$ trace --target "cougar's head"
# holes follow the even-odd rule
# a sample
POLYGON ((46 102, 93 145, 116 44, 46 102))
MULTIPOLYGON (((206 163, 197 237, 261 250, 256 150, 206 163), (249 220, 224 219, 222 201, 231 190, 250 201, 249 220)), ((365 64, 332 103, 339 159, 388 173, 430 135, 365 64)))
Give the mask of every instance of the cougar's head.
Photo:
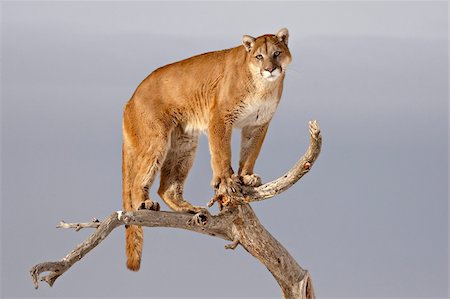
POLYGON ((274 35, 270 34, 261 36, 256 38, 246 35, 244 35, 242 41, 247 53, 247 59, 251 73, 255 76, 271 82, 276 81, 285 71, 287 66, 291 61, 291 55, 288 46, 288 40, 289 34, 287 29, 283 28, 274 35))

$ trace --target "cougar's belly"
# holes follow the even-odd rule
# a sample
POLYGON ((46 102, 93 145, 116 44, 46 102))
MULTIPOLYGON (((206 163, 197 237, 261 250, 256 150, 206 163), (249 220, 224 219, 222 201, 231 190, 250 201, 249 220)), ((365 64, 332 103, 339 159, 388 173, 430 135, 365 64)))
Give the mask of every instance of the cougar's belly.
POLYGON ((206 109, 196 110, 195 112, 191 111, 186 114, 188 114, 185 121, 182 125, 186 133, 195 134, 202 133, 206 134, 207 133, 209 118, 208 111, 207 113, 206 109))

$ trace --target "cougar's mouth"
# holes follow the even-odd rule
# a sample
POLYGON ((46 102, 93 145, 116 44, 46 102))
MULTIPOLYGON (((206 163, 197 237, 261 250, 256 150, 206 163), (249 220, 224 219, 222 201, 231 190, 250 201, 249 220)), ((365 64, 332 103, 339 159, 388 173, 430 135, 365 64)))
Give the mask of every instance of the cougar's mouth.
POLYGON ((262 77, 267 80, 270 81, 275 81, 281 74, 281 69, 279 68, 277 68, 272 71, 263 70, 261 73, 262 77))

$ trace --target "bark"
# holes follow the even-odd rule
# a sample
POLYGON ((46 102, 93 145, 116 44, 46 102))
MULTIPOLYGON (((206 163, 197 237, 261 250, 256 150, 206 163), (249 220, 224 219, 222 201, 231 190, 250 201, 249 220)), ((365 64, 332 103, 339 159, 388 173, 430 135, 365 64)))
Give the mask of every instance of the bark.
POLYGON ((205 211, 196 215, 174 212, 141 210, 134 212, 115 212, 101 222, 95 219, 87 223, 66 223, 62 221, 57 227, 64 228, 72 228, 78 231, 83 228, 96 228, 95 232, 87 239, 59 261, 41 263, 33 266, 30 272, 36 289, 39 285, 39 280, 47 282, 51 287, 59 276, 60 276, 102 241, 116 228, 122 225, 137 225, 149 227, 168 227, 184 229, 220 238, 232 242, 225 246, 226 249, 233 249, 240 245, 267 267, 280 286, 284 298, 293 298, 310 299, 315 297, 311 276, 309 272, 301 267, 289 253, 262 225, 248 203, 268 199, 286 190, 308 172, 319 155, 321 146, 321 136, 319 126, 315 120, 309 123, 310 129, 310 144, 307 151, 289 171, 280 178, 259 187, 245 188, 242 196, 216 196, 209 202, 209 206, 218 201, 223 208, 218 215, 212 215, 205 211), (50 273, 41 277, 43 272, 50 273))

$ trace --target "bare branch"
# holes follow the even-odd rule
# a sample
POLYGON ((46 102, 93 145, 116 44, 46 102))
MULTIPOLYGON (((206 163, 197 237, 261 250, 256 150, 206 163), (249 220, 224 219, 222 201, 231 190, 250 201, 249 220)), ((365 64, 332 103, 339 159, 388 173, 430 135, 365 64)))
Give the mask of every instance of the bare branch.
POLYGON ((316 121, 309 122, 310 130, 310 145, 308 150, 299 160, 292 169, 278 179, 256 188, 248 188, 244 190, 245 196, 237 197, 222 196, 215 199, 224 207, 219 214, 214 216, 205 211, 194 215, 185 213, 142 210, 134 212, 115 212, 101 222, 95 219, 86 223, 68 223, 61 221, 57 228, 72 228, 77 231, 83 228, 96 228, 95 232, 62 259, 54 262, 46 262, 35 265, 30 271, 35 288, 39 287, 39 280, 47 282, 51 287, 59 276, 60 276, 101 242, 116 228, 122 225, 136 225, 148 227, 165 227, 185 229, 231 241, 233 241, 224 248, 233 249, 240 245, 267 267, 281 287, 284 298, 314 299, 315 297, 311 278, 309 272, 301 267, 282 245, 262 226, 248 202, 264 200, 284 191, 294 184, 305 174, 309 171, 320 153, 321 143, 321 136, 319 127, 316 121), (44 272, 50 272, 46 276, 40 276, 44 272))
POLYGON ((51 286, 52 286, 56 279, 60 276, 91 250, 99 244, 102 240, 106 238, 113 229, 124 223, 118 219, 118 213, 114 213, 101 222, 96 232, 92 234, 89 238, 79 245, 61 260, 56 262, 45 262, 34 266, 30 271, 35 288, 37 289, 39 285, 39 278, 40 274, 44 272, 50 272, 50 274, 43 276, 40 280, 45 281, 51 286))
POLYGON ((98 219, 94 218, 91 222, 85 223, 67 223, 63 221, 65 220, 60 221, 60 223, 55 227, 58 228, 72 228, 76 230, 74 231, 78 231, 82 229, 83 228, 98 228, 100 225, 100 223, 98 219))
MULTIPOLYGON (((89 238, 79 245, 61 260, 56 262, 45 262, 34 266, 30 271, 35 288, 39 287, 39 275, 44 272, 51 272, 46 276, 41 277, 41 281, 46 281, 51 287, 56 279, 94 248, 109 235, 112 230, 121 225, 137 225, 151 227, 168 227, 185 229, 221 238, 227 240, 232 240, 229 236, 231 233, 230 229, 231 225, 230 220, 226 221, 226 217, 213 216, 208 213, 200 213, 195 215, 184 213, 157 211, 140 210, 135 212, 127 212, 119 211, 112 214, 104 220, 98 223, 98 228, 89 238), (201 218, 201 222, 196 220, 201 218)), ((84 223, 69 223, 62 222, 58 227, 70 228, 95 227, 98 222, 84 223)))
POLYGON ((39 287, 39 280, 47 282, 50 286, 65 272, 74 264, 81 259, 107 237, 112 230, 122 225, 139 225, 149 227, 168 227, 184 229, 232 241, 226 248, 233 249, 239 245, 243 246, 247 251, 261 261, 272 273, 282 288, 285 298, 315 298, 313 297, 291 297, 294 286, 301 283, 308 272, 300 267, 279 242, 270 235, 260 223, 248 203, 237 207, 224 208, 217 216, 202 213, 196 215, 173 212, 140 210, 135 212, 115 212, 101 222, 96 231, 61 260, 53 262, 46 262, 35 265, 30 271, 35 288, 39 287), (40 278, 40 275, 45 272, 50 273, 40 278), (201 222, 195 221, 199 218, 203 219, 201 222))
POLYGON ((321 133, 318 122, 315 120, 309 122, 310 140, 310 144, 308 149, 305 153, 290 170, 281 177, 273 181, 258 187, 254 188, 254 190, 248 190, 246 194, 247 196, 245 201, 248 202, 259 201, 270 198, 285 191, 294 184, 307 173, 309 172, 320 153, 322 141, 321 133))

